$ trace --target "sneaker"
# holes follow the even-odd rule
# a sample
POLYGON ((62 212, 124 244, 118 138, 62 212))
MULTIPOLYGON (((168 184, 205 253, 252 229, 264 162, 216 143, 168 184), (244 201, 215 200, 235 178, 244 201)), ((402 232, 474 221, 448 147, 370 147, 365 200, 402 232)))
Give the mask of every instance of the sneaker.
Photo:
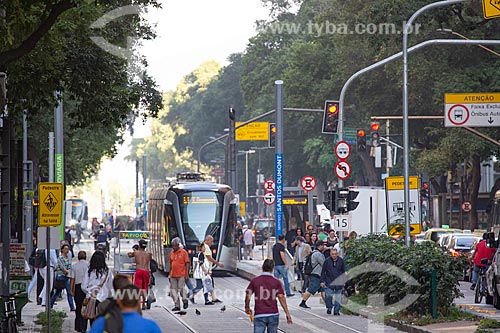
POLYGON ((192 304, 196 304, 194 297, 194 296, 190 297, 189 296, 189 300, 190 300, 192 304))
POLYGON ((470 290, 475 290, 475 284, 473 284, 470 286, 470 290))
POLYGON ((188 307, 188 303, 189 305, 188 300, 183 300, 183 309, 187 309, 188 307))
POLYGON ((205 305, 214 305, 214 303, 210 301, 206 302, 205 301, 205 305))
POLYGON ((332 309, 327 309, 327 312, 325 312, 329 315, 333 314, 332 313, 332 309))
POLYGON ((339 316, 341 314, 338 312, 334 312, 334 315, 339 316))
POLYGON ((181 310, 180 307, 175 307, 171 309, 171 310, 175 312, 176 311, 180 311, 181 310))
POLYGON ((299 307, 306 308, 306 309, 310 309, 310 308, 303 300, 299 305, 299 307))

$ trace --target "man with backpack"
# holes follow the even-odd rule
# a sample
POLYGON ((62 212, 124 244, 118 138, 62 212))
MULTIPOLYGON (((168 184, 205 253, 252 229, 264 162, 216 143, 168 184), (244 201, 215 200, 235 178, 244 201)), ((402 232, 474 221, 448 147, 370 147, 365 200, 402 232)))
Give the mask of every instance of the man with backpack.
POLYGON ((303 308, 310 308, 306 303, 310 296, 323 291, 320 282, 322 270, 325 259, 323 252, 325 245, 323 241, 318 240, 315 245, 315 249, 306 259, 304 266, 304 274, 308 274, 310 279, 309 285, 306 292, 303 294, 303 298, 299 306, 303 308))
POLYGON ((288 279, 288 275, 287 271, 289 267, 285 252, 286 246, 285 248, 286 241, 284 235, 279 235, 278 240, 272 249, 273 259, 275 263, 274 272, 274 277, 278 279, 283 277, 284 286, 286 293, 286 297, 291 297, 295 294, 291 293, 288 279))

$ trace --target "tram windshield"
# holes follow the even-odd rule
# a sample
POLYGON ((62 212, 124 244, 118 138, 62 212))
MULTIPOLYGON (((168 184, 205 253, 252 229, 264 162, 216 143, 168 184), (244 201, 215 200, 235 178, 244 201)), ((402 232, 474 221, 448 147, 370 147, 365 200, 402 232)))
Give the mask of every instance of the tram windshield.
POLYGON ((197 242, 203 241, 207 235, 212 235, 215 241, 218 241, 220 228, 223 205, 223 194, 209 191, 195 191, 182 194, 181 208, 181 212, 185 239, 186 243, 197 242))

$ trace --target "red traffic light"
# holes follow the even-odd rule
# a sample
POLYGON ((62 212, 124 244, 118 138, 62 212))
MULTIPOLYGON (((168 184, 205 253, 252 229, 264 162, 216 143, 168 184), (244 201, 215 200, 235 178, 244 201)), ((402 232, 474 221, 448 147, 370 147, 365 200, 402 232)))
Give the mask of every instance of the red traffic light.
POLYGON ((357 131, 357 135, 361 137, 364 137, 365 135, 365 131, 360 129, 360 130, 357 131))
POLYGON ((371 130, 374 131, 378 131, 380 128, 380 124, 378 123, 372 123, 371 126, 371 130))
POLYGON ((428 184, 427 183, 423 183, 422 187, 424 188, 422 189, 428 189, 428 184))

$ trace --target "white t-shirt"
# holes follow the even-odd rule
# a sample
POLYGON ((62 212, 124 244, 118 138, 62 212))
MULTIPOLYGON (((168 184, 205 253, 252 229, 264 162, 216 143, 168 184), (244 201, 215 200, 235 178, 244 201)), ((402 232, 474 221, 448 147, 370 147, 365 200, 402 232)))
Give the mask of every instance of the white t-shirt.
POLYGON ((253 243, 253 238, 254 236, 252 230, 248 229, 247 229, 243 232, 243 236, 244 244, 247 245, 252 245, 253 243))

